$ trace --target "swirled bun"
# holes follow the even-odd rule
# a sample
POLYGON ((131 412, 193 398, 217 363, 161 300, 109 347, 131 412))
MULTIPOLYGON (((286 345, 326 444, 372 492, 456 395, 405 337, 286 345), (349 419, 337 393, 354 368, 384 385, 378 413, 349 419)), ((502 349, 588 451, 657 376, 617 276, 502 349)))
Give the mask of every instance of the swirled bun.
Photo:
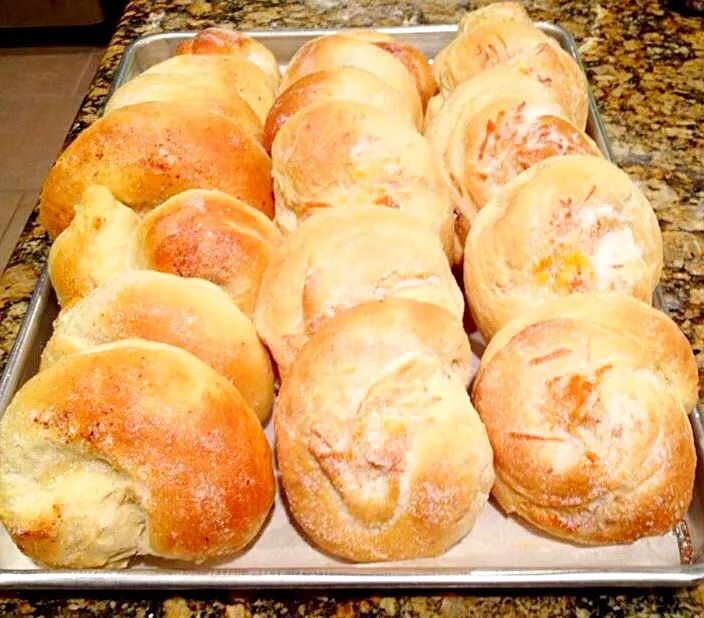
POLYGON ((133 338, 166 343, 186 350, 202 360, 236 386, 247 404, 263 422, 268 417, 274 398, 274 376, 268 353, 259 339, 252 323, 237 307, 223 290, 206 281, 144 270, 128 271, 99 288, 66 311, 62 311, 54 324, 54 331, 42 354, 41 371, 64 358, 101 344, 133 338))
POLYGON ((489 339, 509 321, 528 309, 555 298, 578 292, 615 290, 650 303, 662 269, 663 259, 662 239, 656 216, 647 199, 623 171, 604 159, 586 156, 567 156, 548 159, 526 171, 505 187, 477 216, 467 239, 464 270, 465 289, 475 322, 485 338, 489 339))
POLYGON ((32 559, 55 568, 124 567, 134 555, 198 562, 229 556, 242 550, 260 530, 272 505, 275 488, 270 450, 259 422, 234 385, 192 354, 173 346, 140 340, 130 340, 99 347, 68 357, 30 379, 15 396, 0 422, 0 519, 19 548, 32 559))
POLYGON ((296 359, 275 403, 276 450, 283 488, 291 514, 302 531, 319 549, 351 561, 395 560, 441 554, 469 532, 486 501, 493 480, 492 455, 487 436, 464 388, 469 375, 469 346, 460 321, 439 306, 405 299, 389 299, 357 306, 337 316, 313 336, 296 359))
POLYGON ((480 77, 461 84, 448 97, 439 109, 432 107, 426 120, 426 135, 433 149, 443 164, 442 169, 454 193, 458 215, 457 227, 459 239, 463 242, 475 215, 507 182, 532 165, 548 157, 569 154, 601 155, 597 146, 581 129, 571 123, 552 93, 534 79, 500 68, 488 71, 480 77))
POLYGON ((692 497, 696 458, 688 414, 697 401, 698 373, 690 345, 674 323, 661 312, 629 296, 614 292, 593 292, 557 299, 519 316, 498 333, 484 353, 471 397, 488 431, 495 457, 496 477, 493 494, 500 506, 557 538, 584 544, 628 543, 645 536, 666 534, 686 513, 692 497))
POLYGON ((581 129, 585 128, 588 111, 588 86, 585 75, 575 61, 552 39, 536 28, 527 20, 497 11, 491 14, 486 13, 478 19, 467 18, 461 26, 457 37, 435 57, 432 71, 441 92, 448 93, 462 83, 479 76, 488 69, 500 66, 505 67, 536 80, 553 93, 562 106, 571 122, 581 129))
POLYGON ((408 298, 435 304, 445 308, 459 320, 463 318, 464 302, 439 241, 428 229, 408 215, 388 209, 368 207, 357 210, 334 209, 318 214, 303 222, 274 252, 262 281, 256 313, 257 329, 271 351, 283 377, 308 339, 338 313, 363 302, 389 297, 408 298))
POLYGON ((149 102, 120 108, 98 120, 80 134, 62 154, 50 171, 42 190, 40 206, 40 222, 54 238, 68 226, 74 215, 74 206, 89 185, 100 184, 107 186, 116 199, 142 215, 174 195, 191 188, 218 189, 236 197, 267 214, 274 214, 271 187, 271 163, 264 148, 236 125, 219 115, 189 104, 149 102))

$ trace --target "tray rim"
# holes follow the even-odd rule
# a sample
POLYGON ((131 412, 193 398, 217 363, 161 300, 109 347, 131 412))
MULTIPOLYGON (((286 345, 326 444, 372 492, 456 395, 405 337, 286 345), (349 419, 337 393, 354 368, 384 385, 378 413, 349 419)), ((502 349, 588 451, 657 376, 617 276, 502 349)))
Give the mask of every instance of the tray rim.
MULTIPOLYGON (((232 568, 212 569, 72 569, 0 570, 0 590, 16 589, 33 590, 170 590, 215 589, 239 590, 276 589, 438 589, 613 588, 687 587, 704 583, 704 562, 669 567, 603 568, 550 568, 528 569, 505 568, 483 569, 444 567, 413 568, 376 566, 323 568, 315 567, 272 569, 232 568)), ((47 264, 45 263, 29 301, 28 307, 0 378, 0 417, 16 391, 29 348, 26 342, 45 310, 52 293, 47 264)), ((194 36, 197 31, 175 31, 147 34, 132 41, 124 51, 104 101, 125 81, 125 74, 135 50, 155 40, 173 39, 180 40, 194 36)), ((279 39, 294 37, 311 38, 358 28, 243 30, 246 35, 279 39)), ((588 86, 589 119, 595 140, 606 158, 615 162, 592 91, 588 86)), ((457 32, 457 25, 439 24, 433 25, 374 27, 367 28, 394 35, 437 34, 457 32)), ((555 23, 535 22, 536 27, 564 42, 567 51, 586 75, 575 39, 570 32, 555 23)), ((690 415, 699 459, 704 461, 704 415, 698 405, 690 415)), ((654 305, 667 314, 662 292, 659 285, 654 294, 654 305)))

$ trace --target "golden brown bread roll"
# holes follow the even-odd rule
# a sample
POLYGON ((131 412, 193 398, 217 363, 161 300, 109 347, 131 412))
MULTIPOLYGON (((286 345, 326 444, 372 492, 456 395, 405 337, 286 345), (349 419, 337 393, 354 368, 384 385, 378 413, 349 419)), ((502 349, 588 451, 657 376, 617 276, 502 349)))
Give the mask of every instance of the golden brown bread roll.
POLYGON ((126 270, 132 267, 133 257, 129 248, 132 236, 141 221, 136 213, 116 200, 107 188, 101 185, 94 185, 87 188, 75 206, 75 216, 68 227, 59 235, 51 246, 48 258, 48 272, 60 306, 66 308, 126 270))
POLYGON ((424 110, 429 99, 437 92, 437 88, 430 64, 427 58, 420 50, 413 46, 399 41, 392 36, 388 34, 372 30, 363 30, 352 29, 341 31, 336 34, 354 38, 371 43, 383 50, 389 52, 405 66, 415 81, 420 98, 424 110))
POLYGON ((691 428, 687 416, 697 401, 697 366, 688 341, 673 322, 662 313, 626 295, 613 292, 594 292, 557 299, 519 316, 500 331, 484 353, 471 397, 487 428, 494 451, 497 478, 492 493, 506 512, 516 513, 539 528, 559 538, 586 544, 627 543, 642 537, 667 533, 685 514, 691 501, 696 459, 691 428))
POLYGON ((238 125, 247 134, 259 141, 263 140, 263 125, 248 103, 239 95, 231 80, 224 80, 207 74, 190 76, 186 79, 179 75, 167 74, 142 74, 131 80, 116 90, 109 100, 105 108, 105 115, 124 106, 153 101, 189 103, 219 114, 238 125))
POLYGON ((246 546, 259 531, 273 503, 275 487, 269 447, 259 421, 231 383, 189 352, 164 344, 133 340, 101 346, 65 359, 33 377, 18 392, 0 420, 0 518, 18 547, 33 559, 53 567, 123 567, 134 556, 152 556, 198 562, 231 555, 246 546))
POLYGON ((270 253, 280 241, 280 234, 275 225, 260 212, 242 201, 218 191, 190 190, 174 196, 146 216, 135 233, 134 249, 135 266, 176 274, 185 277, 196 277, 208 280, 223 288, 247 315, 253 314, 261 280, 270 258, 270 253))
POLYGON ((168 75, 178 77, 186 82, 193 78, 201 78, 205 76, 217 81, 229 83, 233 89, 251 108, 263 124, 275 97, 275 87, 267 76, 255 65, 242 59, 235 55, 199 55, 187 54, 174 56, 147 69, 142 75, 168 75))
POLYGON ((247 316, 253 313, 261 279, 268 263, 271 248, 280 241, 280 234, 272 222, 260 212, 240 200, 218 191, 194 189, 177 194, 153 210, 142 220, 131 210, 116 200, 106 187, 94 186, 86 190, 77 207, 77 214, 69 226, 53 243, 49 256, 49 274, 61 306, 66 307, 129 268, 150 269, 182 276, 205 279, 222 287, 247 316))
POLYGON ((177 103, 149 102, 121 108, 98 120, 80 134, 62 154, 52 168, 43 186, 40 207, 40 221, 53 238, 67 227, 74 215, 74 207, 87 187, 94 184, 105 184, 117 199, 140 213, 148 211, 175 194, 191 188, 218 189, 239 198, 268 215, 274 214, 271 190, 271 163, 264 148, 235 125, 221 116, 195 106, 177 103))
POLYGON ((199 32, 191 39, 184 41, 177 46, 176 54, 233 54, 239 56, 258 67, 271 81, 274 86, 278 84, 280 77, 279 67, 276 58, 270 50, 256 40, 240 32, 222 27, 209 27, 199 32))
POLYGON ((202 360, 235 385, 248 405, 263 422, 268 417, 274 397, 274 375, 268 353, 259 339, 252 323, 238 308, 224 291, 209 282, 198 279, 187 279, 168 274, 144 270, 126 272, 96 290, 66 311, 62 311, 54 323, 54 331, 42 354, 40 371, 68 356, 101 344, 133 338, 166 343, 186 350, 202 360))
POLYGON ((476 325, 487 340, 510 320, 528 309, 551 299, 577 292, 597 290, 612 290, 629 294, 649 304, 660 276, 663 260, 662 240, 656 216, 649 202, 624 172, 604 159, 586 156, 567 156, 548 159, 523 173, 505 187, 477 216, 467 239, 464 270, 465 289, 476 325))
POLYGON ((454 40, 436 56, 433 66, 433 74, 441 92, 447 94, 460 84, 480 75, 489 68, 501 66, 531 77, 553 92, 571 121, 580 129, 585 128, 588 111, 588 87, 585 75, 574 60, 561 48, 557 42, 541 32, 528 21, 496 12, 474 21, 468 19, 454 40))
POLYGON ((317 38, 307 42, 298 50, 291 60, 281 82, 280 92, 284 91, 297 81, 305 76, 319 71, 347 66, 354 66, 374 73, 386 83, 398 90, 407 103, 414 109, 414 117, 417 124, 422 124, 423 110, 421 99, 414 77, 408 70, 405 65, 392 54, 380 48, 372 42, 356 36, 346 36, 341 33, 317 38))
POLYGON ((442 177, 427 141, 407 124, 405 120, 369 105, 338 100, 329 100, 308 107, 289 119, 279 131, 272 148, 272 157, 276 210, 275 221, 283 231, 289 232, 296 228, 298 222, 320 209, 334 207, 353 208, 362 205, 375 205, 398 209, 417 218, 439 236, 448 257, 454 258, 453 213, 449 190, 442 177))
POLYGON ((438 110, 431 106, 426 122, 426 136, 434 151, 443 163, 441 167, 455 195, 458 237, 463 244, 475 214, 510 180, 532 165, 548 157, 567 154, 585 154, 601 156, 598 147, 583 131, 571 123, 551 92, 529 77, 515 74, 512 70, 499 68, 486 72, 479 78, 463 83, 453 91, 438 110))
POLYGON ((281 375, 285 375, 303 345, 334 316, 348 308, 366 301, 383 299, 387 297, 408 298, 436 304, 446 309, 461 321, 464 310, 463 296, 453 276, 441 245, 432 232, 408 215, 387 209, 369 207, 356 210, 333 209, 306 220, 274 251, 262 281, 255 319, 257 329, 274 356, 281 375))
POLYGON ((411 126, 415 126, 414 110, 397 90, 387 84, 372 72, 353 66, 347 66, 321 71, 307 75, 294 83, 279 96, 268 114, 264 130, 264 146, 270 152, 275 137, 281 127, 293 115, 308 106, 329 99, 340 99, 369 104, 386 111, 391 111, 403 118, 407 118, 411 126))
POLYGON ((300 528, 317 547, 336 556, 355 561, 395 560, 441 554, 469 532, 486 501, 493 481, 492 454, 486 433, 464 389, 469 376, 470 347, 460 321, 439 306, 401 298, 361 304, 337 316, 315 334, 303 349, 282 384, 275 406, 276 452, 283 487, 291 514, 300 528))

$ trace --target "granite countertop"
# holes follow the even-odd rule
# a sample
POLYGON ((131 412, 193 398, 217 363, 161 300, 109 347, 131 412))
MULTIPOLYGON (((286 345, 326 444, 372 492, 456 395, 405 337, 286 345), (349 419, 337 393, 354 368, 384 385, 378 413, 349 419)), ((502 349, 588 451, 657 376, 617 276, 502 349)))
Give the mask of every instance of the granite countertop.
MULTIPOLYGON (((575 35, 618 164, 637 180, 657 210, 665 245, 665 267, 662 284, 668 311, 692 342, 698 361, 700 376, 704 375, 704 135, 704 18, 683 16, 668 9, 664 0, 529 0, 525 3, 534 19, 560 23, 575 35)), ((617 595, 594 591, 481 596, 448 594, 428 596, 346 596, 314 596, 295 592, 234 598, 221 593, 208 596, 108 595, 83 599, 63 597, 50 593, 25 594, 0 600, 0 616, 215 616, 242 617, 254 615, 343 616, 591 616, 704 616, 704 587, 692 590, 668 591, 627 591, 617 595)), ((230 24, 242 29, 393 25, 456 22, 463 11, 485 3, 453 0, 250 0, 243 2, 220 0, 131 0, 67 138, 67 142, 98 117, 117 64, 127 45, 141 35, 164 31, 196 29, 215 24, 230 24)), ((38 276, 47 256, 49 243, 33 213, 0 280, 0 366, 4 366, 38 276)))

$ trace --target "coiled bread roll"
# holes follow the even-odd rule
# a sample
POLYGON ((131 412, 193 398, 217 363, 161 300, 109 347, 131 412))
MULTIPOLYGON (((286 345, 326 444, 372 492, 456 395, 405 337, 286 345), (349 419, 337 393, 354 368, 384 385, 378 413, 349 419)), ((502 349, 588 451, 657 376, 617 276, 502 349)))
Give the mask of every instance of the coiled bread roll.
POLYGON ((346 66, 334 69, 320 71, 301 78, 288 88, 277 98, 268 115, 264 131, 264 146, 270 152, 274 140, 279 130, 291 116, 308 106, 329 99, 341 99, 346 101, 369 104, 382 110, 390 111, 402 117, 407 117, 410 125, 415 126, 414 110, 398 91, 371 72, 354 66, 346 66))
POLYGON ((271 351, 283 377, 305 343, 336 314, 362 302, 390 297, 407 298, 437 304, 462 320, 464 309, 463 296, 453 276, 439 241, 426 227, 404 213, 385 209, 367 207, 351 211, 334 209, 317 215, 303 222, 274 252, 262 280, 255 320, 258 331, 271 351))
POLYGON ((458 235, 463 243, 475 215, 507 182, 532 165, 548 157, 567 154, 585 154, 601 156, 598 147, 583 131, 572 124, 552 94, 537 81, 509 70, 500 68, 485 72, 480 78, 463 83, 452 92, 439 110, 431 112, 427 118, 426 137, 443 164, 443 171, 454 192, 458 217, 457 223, 458 235))
POLYGON ((474 28, 484 22, 508 19, 513 19, 521 21, 525 23, 532 23, 528 14, 525 9, 521 4, 514 2, 495 2, 486 6, 476 9, 465 14, 460 20, 458 27, 459 32, 464 33, 469 33, 474 28))
POLYGON ((165 343, 184 349, 201 359, 236 386, 247 404, 263 422, 268 417, 274 397, 274 375, 268 353, 259 339, 252 323, 237 307, 223 290, 206 281, 143 270, 126 272, 96 290, 66 311, 62 311, 54 323, 54 331, 42 354, 40 372, 65 357, 104 343, 134 338, 165 343))
POLYGON ((275 487, 270 450, 259 421, 231 383, 189 352, 164 344, 133 340, 98 347, 65 359, 33 377, 18 392, 0 420, 0 518, 17 546, 34 560, 57 568, 124 567, 132 556, 152 556, 198 562, 231 555, 245 547, 259 531, 273 503, 275 487))
POLYGON ((523 173, 505 187, 477 216, 467 239, 464 270, 465 289, 476 325, 487 340, 509 321, 526 310, 551 299, 577 292, 600 290, 620 291, 649 303, 660 276, 663 260, 662 240, 656 216, 649 202, 624 172, 604 159, 586 156, 567 156, 548 159, 523 173))
POLYGON ((289 232, 296 228, 298 222, 317 210, 332 207, 351 208, 361 205, 376 205, 397 209, 415 217, 438 235, 448 256, 454 258, 453 209, 448 189, 442 177, 427 141, 402 119, 370 105, 339 100, 330 100, 308 107, 289 119, 280 130, 273 144, 272 155, 276 210, 275 221, 283 231, 289 232))
POLYGON ((234 54, 257 66, 269 79, 274 87, 278 85, 280 78, 278 63, 273 53, 266 47, 254 39, 240 32, 222 27, 209 27, 199 32, 191 39, 184 41, 177 46, 176 54, 234 54))
POLYGON ((40 208, 40 222, 53 238, 68 226, 74 215, 74 207, 87 187, 94 184, 106 185, 119 201, 140 213, 145 213, 175 194, 192 188, 219 189, 242 200, 268 215, 273 215, 270 159, 262 146, 238 127, 221 116, 192 105, 169 102, 148 102, 118 109, 97 121, 81 133, 62 154, 50 171, 42 189, 40 208))
POLYGON ((380 48, 371 41, 355 36, 345 36, 341 34, 335 34, 314 39, 302 45, 291 60, 281 82, 280 92, 284 91, 297 81, 305 76, 319 71, 347 66, 354 66, 374 73, 385 82, 397 90, 408 104, 413 107, 415 123, 422 126, 423 108, 420 95, 414 78, 403 63, 392 54, 380 48))
POLYGON ((49 274, 61 307, 67 307, 128 269, 141 268, 208 280, 223 288, 247 316, 253 313, 261 279, 268 263, 271 248, 280 242, 280 234, 272 222, 260 212, 241 201, 218 191, 192 190, 177 194, 156 208, 142 220, 133 211, 117 201, 106 187, 97 185, 87 188, 76 208, 76 215, 70 225, 54 242, 49 253, 49 274))
POLYGON ((461 27, 457 37, 435 57, 433 68, 433 74, 442 93, 447 94, 460 84, 480 75, 489 68, 501 66, 531 77, 553 92, 571 121, 580 129, 585 128, 588 112, 588 87, 585 75, 575 61, 561 48, 557 42, 541 32, 526 20, 497 11, 476 20, 467 19, 461 27))
POLYGON ((357 306, 337 316, 311 338, 294 363, 282 386, 275 406, 276 450, 283 488, 293 518, 310 540, 326 552, 353 561, 391 560, 438 555, 469 532, 486 500, 493 481, 492 454, 486 433, 464 389, 469 376, 470 347, 460 321, 439 306, 405 299, 389 299, 357 306))
POLYGON ((517 514, 548 533, 563 539, 587 544, 626 543, 642 537, 667 533, 685 514, 691 501, 696 459, 691 428, 687 416, 697 401, 697 366, 688 341, 673 322, 661 312, 626 295, 612 292, 591 292, 558 299, 519 316, 498 333, 484 353, 471 397, 487 429, 494 451, 497 478, 492 493, 505 511, 517 514))
POLYGON ((155 101, 188 103, 219 114, 239 126, 243 132, 259 141, 263 140, 263 125, 248 103, 240 96, 231 80, 224 80, 208 74, 190 76, 185 81, 181 75, 165 74, 142 74, 131 80, 116 90, 109 100, 105 108, 105 114, 126 106, 141 103, 155 101))
POLYGON ((275 98, 275 87, 267 76, 255 65, 242 59, 235 55, 199 55, 187 54, 175 56, 150 67, 141 75, 165 75, 179 77, 186 82, 193 78, 199 78, 206 76, 214 80, 230 84, 233 89, 251 108, 263 124, 275 98))

